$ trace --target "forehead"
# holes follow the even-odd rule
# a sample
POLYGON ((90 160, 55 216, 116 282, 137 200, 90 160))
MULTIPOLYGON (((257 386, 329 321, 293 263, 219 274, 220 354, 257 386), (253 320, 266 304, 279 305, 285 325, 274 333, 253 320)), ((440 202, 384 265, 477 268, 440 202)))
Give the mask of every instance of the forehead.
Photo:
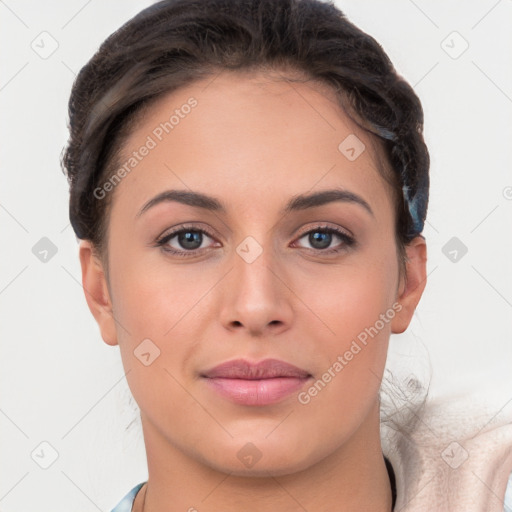
POLYGON ((334 93, 327 85, 316 82, 286 81, 278 76, 260 73, 223 72, 167 94, 139 113, 133 128, 123 145, 118 164, 129 170, 114 192, 115 196, 121 193, 130 204, 139 203, 164 187, 210 191, 215 189, 220 193, 231 192, 228 199, 243 206, 245 198, 264 195, 267 201, 334 185, 349 188, 356 192, 364 192, 370 201, 389 203, 389 189, 380 172, 385 159, 371 137, 348 117, 339 105, 334 93))

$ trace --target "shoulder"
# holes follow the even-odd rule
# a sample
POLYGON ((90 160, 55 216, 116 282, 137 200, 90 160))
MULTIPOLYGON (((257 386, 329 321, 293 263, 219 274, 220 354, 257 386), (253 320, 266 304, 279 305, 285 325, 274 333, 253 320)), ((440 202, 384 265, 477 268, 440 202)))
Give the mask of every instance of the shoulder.
POLYGON ((418 417, 414 428, 402 431, 383 426, 383 450, 393 466, 396 475, 397 495, 397 510, 412 512, 432 510, 449 510, 453 512, 495 512, 512 511, 506 508, 512 495, 512 399, 504 400, 466 396, 440 398, 429 402, 418 417))

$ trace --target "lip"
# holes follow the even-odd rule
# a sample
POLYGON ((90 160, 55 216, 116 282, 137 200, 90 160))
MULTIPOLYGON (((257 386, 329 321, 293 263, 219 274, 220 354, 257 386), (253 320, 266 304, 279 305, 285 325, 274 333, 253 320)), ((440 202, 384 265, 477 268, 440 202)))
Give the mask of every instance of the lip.
POLYGON ((236 359, 220 364, 200 374, 212 390, 236 403, 246 405, 267 405, 279 402, 291 394, 299 390, 312 376, 309 372, 296 366, 277 359, 268 359, 255 363, 242 359, 236 359))

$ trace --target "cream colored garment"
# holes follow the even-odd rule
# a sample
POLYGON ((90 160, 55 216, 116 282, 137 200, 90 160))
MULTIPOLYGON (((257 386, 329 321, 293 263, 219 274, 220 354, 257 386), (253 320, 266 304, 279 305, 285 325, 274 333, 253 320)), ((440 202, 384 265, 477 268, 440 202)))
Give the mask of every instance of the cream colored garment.
POLYGON ((512 388, 508 401, 457 397, 430 402, 423 411, 419 420, 410 434, 398 432, 386 425, 382 426, 383 451, 392 464, 395 472, 397 491, 396 512, 503 512, 505 491, 509 477, 512 472, 512 388))

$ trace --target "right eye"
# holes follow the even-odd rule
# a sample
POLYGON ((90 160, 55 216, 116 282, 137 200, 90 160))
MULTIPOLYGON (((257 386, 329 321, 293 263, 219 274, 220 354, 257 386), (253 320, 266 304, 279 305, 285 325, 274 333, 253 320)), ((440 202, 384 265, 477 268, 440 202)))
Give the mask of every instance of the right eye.
POLYGON ((195 227, 181 227, 164 235, 157 241, 157 245, 167 252, 182 257, 196 256, 198 251, 209 248, 202 245, 206 238, 213 238, 208 232, 203 229, 199 229, 195 227))

